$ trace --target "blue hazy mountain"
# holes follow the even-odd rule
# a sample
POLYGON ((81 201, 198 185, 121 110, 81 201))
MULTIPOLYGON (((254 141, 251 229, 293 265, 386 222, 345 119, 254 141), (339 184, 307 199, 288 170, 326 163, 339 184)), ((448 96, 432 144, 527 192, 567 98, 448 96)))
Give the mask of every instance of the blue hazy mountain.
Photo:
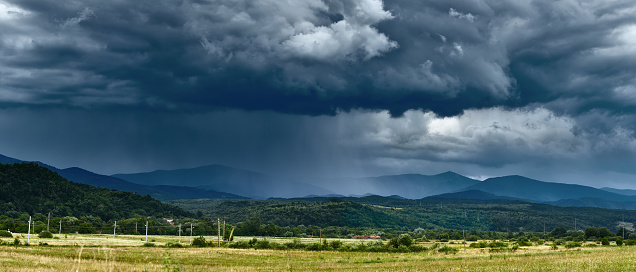
POLYGON ((565 199, 592 198, 604 199, 614 201, 634 201, 636 198, 618 194, 587 186, 572 184, 568 184, 540 181, 521 176, 507 176, 488 179, 484 181, 458 191, 477 190, 495 195, 522 199, 539 202, 552 202, 565 199))
POLYGON ((260 198, 281 197, 286 198, 310 195, 324 195, 333 194, 333 192, 318 186, 296 181, 292 178, 275 177, 260 173, 219 165, 209 165, 194 168, 170 170, 159 170, 151 172, 128 174, 117 174, 112 176, 131 182, 146 185, 177 185, 201 188, 208 190, 222 191, 254 198, 260 198))
POLYGON ((628 189, 618 189, 606 187, 604 187, 599 189, 606 191, 623 195, 632 196, 636 196, 636 190, 628 189))
POLYGON ((396 175, 391 175, 375 177, 361 178, 354 181, 359 190, 369 193, 386 196, 395 195, 410 199, 419 199, 424 197, 457 191, 480 183, 480 181, 469 178, 450 171, 441 174, 433 175, 410 174, 396 175))

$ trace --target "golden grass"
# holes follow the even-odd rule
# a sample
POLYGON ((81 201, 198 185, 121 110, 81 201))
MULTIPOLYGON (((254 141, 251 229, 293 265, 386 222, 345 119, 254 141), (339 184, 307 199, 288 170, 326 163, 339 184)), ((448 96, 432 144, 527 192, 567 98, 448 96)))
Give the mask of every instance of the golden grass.
MULTIPOLYGON (((462 248, 456 255, 446 255, 431 251, 420 253, 368 253, 324 251, 320 252, 291 250, 287 251, 243 249, 211 248, 183 248, 143 247, 143 236, 121 236, 114 239, 110 236, 102 235, 69 235, 68 238, 39 240, 32 240, 29 247, 0 246, 0 270, 5 271, 200 271, 636 271, 636 247, 609 247, 579 248, 572 250, 566 250, 562 247, 556 251, 547 246, 522 247, 517 252, 493 253, 482 249, 462 248), (37 242, 45 242, 52 246, 37 246, 37 242)), ((158 245, 168 242, 175 242, 178 238, 166 236, 152 236, 158 245)), ((316 242, 317 238, 309 241, 316 242)), ((181 240, 187 243, 188 239, 181 240)))

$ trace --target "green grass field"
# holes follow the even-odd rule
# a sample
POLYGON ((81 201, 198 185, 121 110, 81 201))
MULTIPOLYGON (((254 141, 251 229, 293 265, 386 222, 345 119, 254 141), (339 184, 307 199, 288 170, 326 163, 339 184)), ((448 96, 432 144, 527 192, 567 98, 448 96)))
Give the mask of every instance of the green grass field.
MULTIPOLYGON (((458 253, 448 255, 431 250, 423 253, 371 253, 324 251, 235 249, 210 247, 202 248, 165 248, 164 243, 177 242, 178 238, 173 236, 150 236, 148 241, 154 241, 155 247, 144 247, 144 236, 134 236, 82 235, 63 235, 57 239, 42 239, 32 238, 30 246, 17 246, 8 245, 0 246, 0 270, 5 271, 636 271, 636 247, 599 246, 552 250, 550 245, 523 247, 514 252, 491 253, 486 249, 465 248, 459 244, 450 245, 460 248, 458 253), (38 245, 45 242, 49 245, 38 245)), ((270 241, 280 242, 289 241, 283 238, 271 238, 270 241)), ((318 242, 316 238, 301 240, 306 243, 318 242)), ((182 237, 182 243, 187 244, 190 237, 182 237)), ((3 237, 4 242, 12 243, 13 239, 3 237)), ((361 243, 355 240, 341 240, 348 243, 361 243)), ((20 242, 26 242, 26 237, 20 237, 20 242)), ((251 237, 240 237, 237 239, 251 239, 251 237)), ((205 237, 210 241, 216 237, 205 237)))

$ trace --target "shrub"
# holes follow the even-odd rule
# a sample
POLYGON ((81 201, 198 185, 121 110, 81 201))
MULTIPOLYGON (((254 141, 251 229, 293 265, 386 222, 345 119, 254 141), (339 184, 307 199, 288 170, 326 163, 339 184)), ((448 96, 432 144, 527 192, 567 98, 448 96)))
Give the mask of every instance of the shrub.
POLYGON ((40 238, 53 238, 53 234, 50 232, 45 230, 41 232, 40 232, 38 236, 40 238))
POLYGON ((602 245, 607 246, 610 244, 608 239, 607 238, 603 238, 601 241, 602 245))
POLYGON ((577 242, 568 242, 565 244, 565 248, 569 249, 577 247, 581 247, 581 244, 577 242))
MULTIPOLYGON (((294 239, 293 241, 285 244, 287 248, 292 249, 302 249, 306 247, 306 245, 302 243, 301 243, 299 239, 294 239)), ((336 242, 340 242, 342 245, 342 242, 338 241, 336 242)))
POLYGON ((408 234, 402 234, 398 237, 395 237, 390 240, 389 243, 389 247, 398 248, 399 248, 399 246, 403 245, 407 247, 413 244, 413 240, 411 236, 408 234))
POLYGON ((270 242, 267 240, 266 240, 262 239, 264 240, 259 240, 255 243, 253 247, 256 249, 270 249, 271 247, 270 242))
POLYGON ((203 236, 199 236, 199 237, 193 239, 192 241, 192 245, 198 247, 206 247, 207 245, 206 240, 203 236))
POLYGON ((488 243, 485 241, 481 241, 476 243, 471 243, 469 246, 469 247, 474 248, 484 248, 488 247, 488 243))
MULTIPOLYGON (((625 242, 624 244, 628 246, 632 246, 636 245, 636 240, 632 239, 629 239, 624 241, 625 242)), ((631 237, 631 234, 630 235, 631 237)))
POLYGON ((437 251, 441 253, 448 254, 455 254, 460 250, 457 248, 446 245, 443 246, 438 248, 437 251))
POLYGON ((334 250, 336 250, 340 248, 343 244, 342 241, 338 240, 334 240, 329 243, 329 247, 330 247, 334 250))
POLYGON ((307 250, 314 251, 319 251, 323 250, 323 246, 319 243, 313 243, 309 244, 306 248, 307 250))
POLYGON ((4 237, 13 238, 13 237, 12 233, 8 232, 10 231, 0 230, 0 237, 4 237))
POLYGON ((408 247, 411 252, 422 252, 427 250, 428 249, 424 246, 420 245, 412 245, 408 247))
POLYGON ((617 238, 619 239, 616 239, 616 245, 618 246, 622 246, 623 244, 623 240, 621 238, 617 238))
POLYGON ((142 245, 145 247, 155 247, 155 244, 151 242, 147 242, 142 245))
POLYGON ((475 241, 479 240, 479 237, 475 235, 470 235, 465 239, 468 241, 475 241))
POLYGON ((517 244, 520 246, 531 246, 533 245, 531 241, 530 243, 527 239, 524 238, 520 238, 517 240, 517 244))
POLYGON ((488 247, 493 248, 501 248, 508 247, 508 244, 502 241, 494 241, 490 243, 489 242, 488 247))
POLYGON ((177 242, 178 243, 174 243, 170 242, 165 244, 166 247, 177 248, 182 248, 183 246, 182 244, 177 242))
POLYGON ((229 244, 230 249, 231 248, 236 248, 247 249, 253 247, 246 241, 238 241, 240 242, 236 242, 229 244))

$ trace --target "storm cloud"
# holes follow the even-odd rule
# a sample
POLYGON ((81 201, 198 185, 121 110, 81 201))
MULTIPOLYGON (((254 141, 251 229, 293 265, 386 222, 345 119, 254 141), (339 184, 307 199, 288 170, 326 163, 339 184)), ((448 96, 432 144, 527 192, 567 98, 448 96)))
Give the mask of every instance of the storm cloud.
POLYGON ((271 0, 255 1, 66 1, 0 0, 0 104, 3 128, 1 154, 45 158, 69 167, 84 162, 86 167, 107 173, 191 166, 214 162, 257 170, 286 171, 324 175, 367 175, 410 172, 426 173, 453 170, 475 176, 521 174, 566 182, 588 182, 611 179, 628 187, 636 172, 631 165, 636 155, 636 5, 631 1, 505 1, 311 0, 284 2, 271 0), (75 150, 68 158, 56 158, 56 152, 75 150), (95 153, 107 155, 90 163, 88 158, 95 153), (43 133, 58 147, 45 144, 43 133), (87 139, 105 138, 101 145, 87 139), (102 165, 114 160, 121 164, 102 165))

